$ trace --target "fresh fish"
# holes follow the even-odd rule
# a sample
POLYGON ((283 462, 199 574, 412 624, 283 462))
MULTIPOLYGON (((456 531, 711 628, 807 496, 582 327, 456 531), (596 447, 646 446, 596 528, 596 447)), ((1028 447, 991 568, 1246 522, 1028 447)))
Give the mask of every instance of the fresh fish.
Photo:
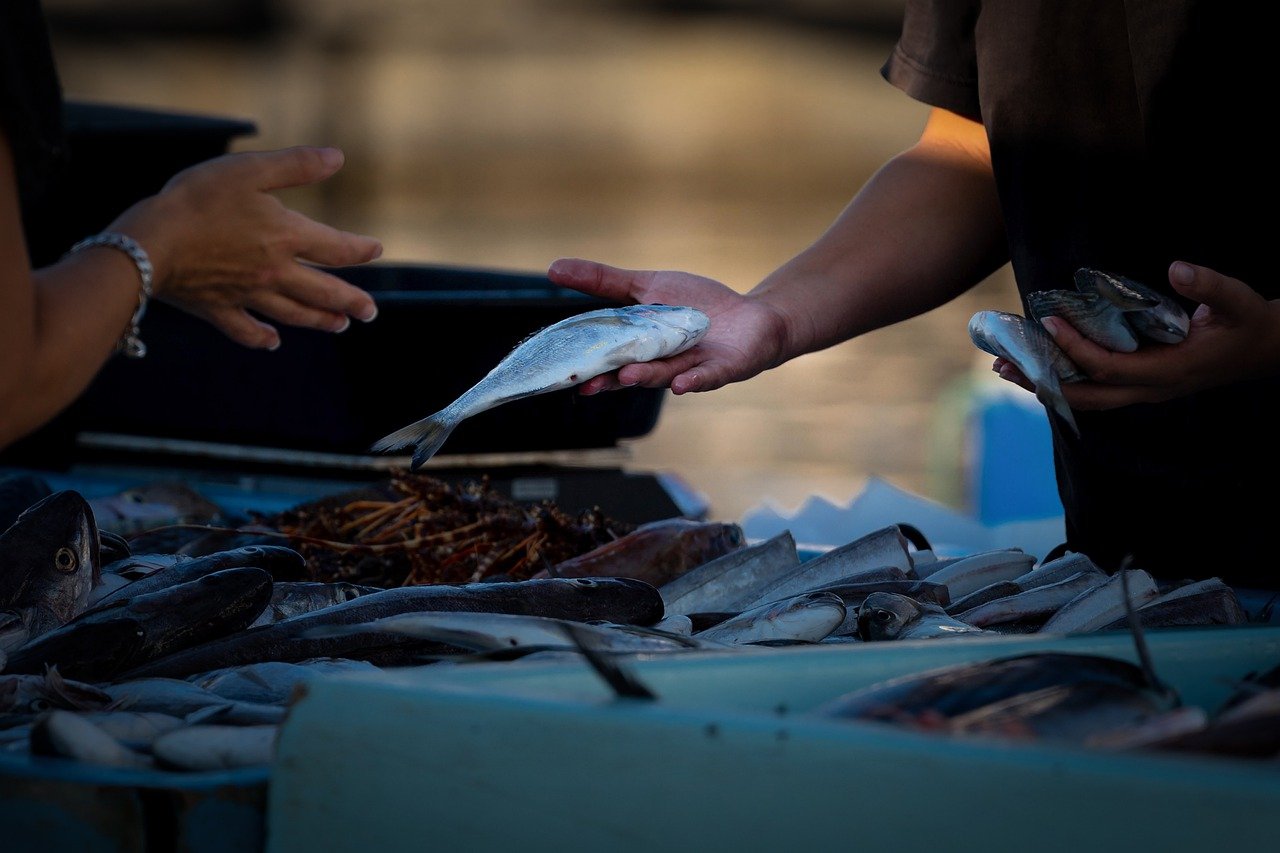
POLYGON ((1068 578, 1080 572, 1091 572, 1106 575, 1086 554, 1070 552, 1041 564, 1027 573, 1013 580, 1026 591, 1034 587, 1052 584, 1068 578))
MULTIPOLYGON (((418 612, 391 616, 365 623, 323 626, 312 629, 306 636, 318 638, 375 633, 392 633, 479 652, 526 650, 573 650, 575 646, 566 629, 566 620, 535 616, 494 613, 454 612, 418 612)), ((612 652, 661 652, 686 650, 699 645, 689 639, 649 632, 637 634, 598 625, 577 625, 581 638, 596 650, 612 652)))
POLYGON ((354 672, 375 672, 379 669, 369 662, 334 658, 318 658, 294 663, 270 661, 245 666, 225 668, 188 677, 188 681, 225 699, 243 702, 265 704, 284 704, 290 701, 297 687, 310 678, 320 675, 354 672))
POLYGON ((767 540, 740 548, 707 562, 675 578, 659 588, 667 614, 686 614, 719 610, 728 611, 742 606, 754 590, 770 584, 800 565, 796 544, 790 531, 784 531, 767 540))
POLYGON ((345 602, 366 594, 382 591, 382 588, 343 582, 320 583, 316 582, 278 582, 273 585, 270 603, 249 627, 273 623, 288 618, 345 602))
POLYGON ((947 721, 1015 697, 1062 685, 1097 683, 1106 683, 1133 690, 1149 690, 1147 677, 1141 667, 1120 659, 1096 655, 1055 652, 1033 652, 1004 658, 941 667, 892 679, 852 691, 822 704, 813 712, 818 715, 838 718, 895 722, 925 728, 944 727, 947 721))
POLYGON ((1085 571, 1053 584, 1043 585, 983 604, 958 614, 957 618, 974 626, 985 628, 1004 624, 1029 622, 1035 620, 1047 620, 1076 597, 1105 583, 1107 579, 1104 574, 1085 571))
POLYGON ((710 561, 736 551, 744 546, 745 539, 741 527, 734 523, 700 521, 677 517, 640 524, 635 530, 588 552, 561 562, 552 568, 535 574, 534 578, 558 577, 565 578, 604 577, 632 578, 659 587, 710 561))
POLYGON ((1070 408, 1062 394, 1061 382, 1079 381, 1083 375, 1040 325, 1015 314, 985 309, 974 314, 969 323, 968 328, 971 339, 977 347, 992 355, 1004 358, 1016 366, 1034 386, 1037 399, 1049 410, 1056 412, 1075 434, 1080 434, 1070 408))
POLYGON ((428 585, 396 588, 358 597, 351 601, 217 639, 142 666, 127 675, 134 678, 152 676, 185 677, 194 673, 267 661, 295 662, 317 657, 356 658, 386 662, 413 663, 411 650, 422 642, 409 637, 378 633, 318 638, 305 636, 311 629, 325 625, 357 624, 404 613, 431 611, 503 613, 543 616, 577 622, 601 621, 652 626, 663 616, 661 598, 654 586, 629 578, 558 578, 505 583, 500 582, 459 585, 428 585))
POLYGON ((706 334, 710 323, 707 314, 689 307, 641 304, 595 310, 569 317, 541 330, 524 340, 482 379, 444 409, 376 441, 371 449, 374 453, 415 446, 411 468, 416 469, 435 454, 460 421, 508 402, 577 385, 628 364, 670 357, 692 347, 706 334))
MULTIPOLYGON (((1120 571, 1101 584, 1087 589, 1065 604, 1041 628, 1042 633, 1078 633, 1098 630, 1114 622, 1126 614, 1126 609, 1120 571)), ((1143 570, 1126 570, 1132 607, 1139 608, 1157 597, 1158 589, 1152 577, 1143 570)))
POLYGON ((835 584, 817 588, 811 592, 828 592, 840 597, 846 608, 846 619, 831 633, 836 634, 847 634, 856 633, 859 608, 872 593, 885 592, 900 594, 919 602, 944 607, 949 600, 947 586, 926 581, 906 580, 904 579, 862 583, 835 584))
POLYGON ((167 587, 196 580, 211 573, 233 568, 252 567, 267 571, 272 577, 289 576, 301 571, 306 561, 297 551, 278 545, 252 545, 185 560, 136 580, 131 584, 101 599, 89 612, 103 610, 124 599, 159 591, 167 587))
POLYGON ((830 550, 802 563, 793 570, 770 585, 757 589, 754 596, 741 609, 746 609, 793 596, 832 583, 849 583, 854 575, 875 573, 878 578, 885 567, 899 568, 908 578, 915 576, 908 548, 908 541, 896 525, 890 525, 871 532, 851 542, 830 550))
POLYGON ((67 675, 92 681, 109 680, 124 671, 156 659, 244 629, 264 610, 271 595, 270 574, 257 568, 237 568, 215 572, 186 583, 120 601, 109 607, 86 613, 61 628, 39 638, 12 655, 7 669, 19 673, 41 672, 46 666, 59 666, 67 675))
POLYGON ((249 725, 280 723, 284 718, 287 709, 277 704, 257 703, 231 700, 183 680, 163 678, 145 678, 104 685, 104 691, 110 695, 120 710, 161 713, 192 722, 192 718, 203 720, 214 718, 230 724, 249 725))
POLYGON ((89 501, 98 524, 103 530, 126 535, 140 532, 157 527, 182 524, 210 524, 222 517, 222 509, 181 480, 151 482, 128 488, 116 494, 93 498, 89 501))
POLYGON ((935 583, 946 584, 952 600, 957 600, 990 584, 1000 581, 1010 581, 1028 572, 1035 563, 1035 557, 1017 549, 998 549, 970 555, 947 563, 939 568, 928 573, 925 579, 935 583))
POLYGON ((702 632, 696 634, 695 638, 737 645, 784 640, 816 643, 832 633, 845 620, 846 608, 838 595, 824 592, 802 594, 757 606, 702 632))
POLYGON ((277 725, 239 726, 209 725, 194 725, 170 732, 157 739, 151 747, 158 765, 165 768, 193 771, 214 771, 270 765, 273 759, 278 729, 277 725))
POLYGON ((1189 317, 1176 301, 1132 279, 1094 269, 1082 268, 1075 273, 1075 286, 1082 292, 1094 291, 1106 298, 1125 312, 1125 318, 1140 336, 1157 342, 1173 344, 1185 339, 1189 331, 1189 317))
POLYGON ((857 625, 857 635, 864 641, 931 639, 967 634, 984 634, 988 632, 951 617, 938 605, 921 603, 911 598, 893 593, 878 592, 868 596, 858 610, 857 625))
POLYGON ((105 709, 114 701, 107 693, 90 684, 64 679, 55 667, 51 667, 40 675, 0 674, 0 728, 4 728, 29 719, 35 715, 45 711, 57 709, 80 711, 105 709))
MULTIPOLYGON (((92 513, 83 497, 77 491, 63 490, 49 495, 26 510, 0 537, 0 611, 11 610, 25 627, 25 641, 30 641, 66 623, 86 607, 93 587, 100 581, 99 540, 92 513)), ((8 642, 0 651, 11 650, 8 642)))
MULTIPOLYGON (((1136 614, 1142 626, 1148 628, 1205 625, 1236 625, 1248 621, 1235 590, 1217 578, 1211 578, 1181 586, 1154 599, 1138 608, 1136 614)), ((1120 629, 1128 625, 1127 616, 1123 616, 1104 626, 1100 630, 1120 629)))
POLYGON ((40 716, 33 724, 30 735, 32 753, 36 755, 70 758, 84 763, 105 766, 140 769, 152 766, 149 759, 127 748, 116 739, 82 716, 74 712, 62 710, 53 710, 40 716))
POLYGON ((153 743, 159 736, 185 725, 184 720, 171 715, 154 712, 112 710, 81 713, 81 717, 94 725, 129 749, 144 752, 149 752, 153 743))
POLYGON ((654 630, 675 634, 682 636, 691 636, 693 632, 693 624, 691 619, 687 615, 673 614, 665 617, 653 626, 654 630))
POLYGON ((1027 299, 1031 314, 1039 322, 1050 316, 1062 318, 1088 339, 1111 351, 1128 353, 1138 350, 1139 342, 1123 311, 1114 303, 1097 292, 1083 292, 1072 290, 1048 290, 1029 293, 1027 299))
POLYGON ((1024 590, 1016 581, 997 581, 968 594, 948 605, 944 605, 944 609, 951 615, 957 615, 992 601, 1020 593, 1024 590))

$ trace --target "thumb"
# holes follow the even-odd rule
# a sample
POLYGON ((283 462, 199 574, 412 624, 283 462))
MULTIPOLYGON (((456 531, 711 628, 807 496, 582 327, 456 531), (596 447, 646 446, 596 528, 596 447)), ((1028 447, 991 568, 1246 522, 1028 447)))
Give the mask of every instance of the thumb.
MULTIPOLYGON (((1242 317, 1256 310, 1256 303, 1263 298, 1245 283, 1237 279, 1226 276, 1209 268, 1175 260, 1169 268, 1168 276, 1170 283, 1177 292, 1209 309, 1214 314, 1230 317, 1242 317)), ((1204 313, 1198 309, 1197 314, 1204 313)))

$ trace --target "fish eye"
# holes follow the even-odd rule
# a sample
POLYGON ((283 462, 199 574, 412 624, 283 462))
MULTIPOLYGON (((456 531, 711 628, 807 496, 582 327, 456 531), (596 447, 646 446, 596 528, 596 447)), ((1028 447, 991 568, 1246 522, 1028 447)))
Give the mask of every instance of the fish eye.
POLYGON ((590 588, 596 586, 595 580, 587 579, 580 578, 575 580, 575 585, 590 588))
POLYGON ((143 494, 136 492, 127 493, 127 499, 132 502, 140 504, 145 501, 143 494))
POLYGON ((29 707, 32 712, 40 712, 48 710, 52 707, 51 703, 46 699, 42 697, 38 697, 29 702, 29 707))
POLYGON ((56 552, 54 562, 54 566, 57 571, 68 574, 75 572, 79 565, 79 560, 75 552, 71 548, 63 547, 56 552))
POLYGON ((884 624, 893 621, 895 615, 891 612, 886 610, 878 610, 873 612, 873 618, 878 622, 884 624))

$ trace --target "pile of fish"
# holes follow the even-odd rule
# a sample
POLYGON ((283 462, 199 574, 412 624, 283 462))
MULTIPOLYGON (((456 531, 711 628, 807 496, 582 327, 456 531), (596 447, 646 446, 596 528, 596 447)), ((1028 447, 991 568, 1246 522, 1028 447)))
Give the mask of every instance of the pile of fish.
POLYGON ((789 533, 750 543, 736 524, 675 518, 642 524, 607 543, 553 563, 523 581, 493 577, 483 582, 383 587, 352 582, 307 580, 307 558, 279 539, 236 545, 224 538, 190 540, 180 552, 136 551, 136 543, 157 541, 149 529, 124 537, 98 528, 93 505, 74 490, 40 496, 0 534, 0 750, 129 767, 192 770, 268 764, 276 731, 298 688, 317 673, 421 665, 586 656, 591 659, 697 651, 774 653, 774 647, 1041 632, 1058 634, 1121 628, 1126 624, 1126 598, 1143 627, 1240 623, 1248 619, 1230 587, 1214 579, 1168 587, 1139 570, 1108 575, 1083 555, 1068 553, 1043 562, 1015 548, 938 559, 918 532, 905 525, 889 525, 803 562, 789 533))
POLYGON ((1086 338, 1113 352, 1134 352, 1143 341, 1171 344, 1183 340, 1189 332, 1190 319, 1178 302, 1130 278, 1083 267, 1074 274, 1075 290, 1047 290, 1030 293, 1027 300, 1031 315, 1030 319, 1008 312, 989 310, 975 312, 968 327, 972 342, 983 351, 1012 362, 1035 387, 1037 398, 1078 433, 1076 422, 1062 394, 1061 384, 1084 380, 1085 376, 1039 324, 1047 317, 1056 317, 1067 321, 1086 338))

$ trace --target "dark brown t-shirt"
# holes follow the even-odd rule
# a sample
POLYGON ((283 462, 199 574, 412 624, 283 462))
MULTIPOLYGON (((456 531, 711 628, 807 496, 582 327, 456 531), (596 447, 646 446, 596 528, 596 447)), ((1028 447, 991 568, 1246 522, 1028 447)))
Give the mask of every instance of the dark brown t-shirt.
MULTIPOLYGON (((902 35, 882 72, 887 80, 918 100, 982 121, 988 134, 1014 274, 1021 293, 1072 287, 1072 271, 1084 265, 1122 273, 1170 294, 1166 268, 1177 258, 1208 266, 1245 281, 1269 299, 1280 297, 1280 280, 1269 257, 1278 174, 1261 130, 1275 82, 1265 5, 1234 0, 1191 0, 1076 3, 1009 0, 908 0, 902 35)), ((1219 576, 1245 586, 1280 587, 1271 541, 1280 461, 1271 410, 1280 396, 1280 376, 1226 387, 1162 404, 1076 414, 1082 434, 1078 441, 1051 416, 1059 490, 1065 509, 1069 545, 1111 568, 1131 552, 1137 565, 1165 578, 1219 576)))

